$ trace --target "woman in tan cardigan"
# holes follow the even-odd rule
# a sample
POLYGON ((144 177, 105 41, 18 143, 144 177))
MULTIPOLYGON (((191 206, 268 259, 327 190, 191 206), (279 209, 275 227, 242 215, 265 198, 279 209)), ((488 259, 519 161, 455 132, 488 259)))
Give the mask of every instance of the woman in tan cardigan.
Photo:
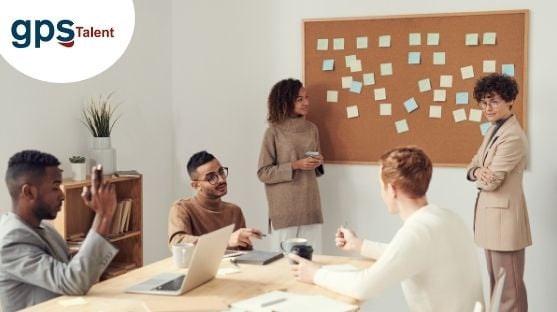
POLYGON ((274 232, 272 236, 274 247, 278 246, 283 239, 294 237, 302 237, 307 239, 317 253, 321 252, 321 235, 323 219, 321 209, 319 190, 316 178, 323 174, 323 158, 320 152, 318 129, 313 123, 304 119, 309 110, 309 102, 306 90, 298 79, 285 79, 275 84, 271 90, 268 101, 268 118, 269 126, 264 136, 259 160, 258 173, 259 180, 264 183, 268 202, 270 227, 274 232))

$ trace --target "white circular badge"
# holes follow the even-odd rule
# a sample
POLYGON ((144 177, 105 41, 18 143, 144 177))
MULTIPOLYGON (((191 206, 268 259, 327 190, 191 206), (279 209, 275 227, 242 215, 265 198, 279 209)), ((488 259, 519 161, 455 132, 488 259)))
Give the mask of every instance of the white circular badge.
POLYGON ((124 53, 133 35, 135 20, 133 0, 0 0, 0 54, 9 64, 22 73, 30 77, 47 82, 66 83, 81 81, 100 74, 114 64, 124 53))

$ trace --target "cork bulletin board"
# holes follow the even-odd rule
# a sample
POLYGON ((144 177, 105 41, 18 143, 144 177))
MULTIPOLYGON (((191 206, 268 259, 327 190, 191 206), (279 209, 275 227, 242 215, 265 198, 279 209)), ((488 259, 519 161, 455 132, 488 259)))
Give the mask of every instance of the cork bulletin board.
POLYGON ((375 163, 386 150, 401 145, 417 145, 424 149, 437 166, 462 166, 468 164, 479 146, 489 125, 471 94, 478 78, 491 72, 501 72, 515 77, 519 86, 519 94, 511 110, 526 131, 527 88, 528 10, 483 12, 339 19, 312 19, 303 21, 304 71, 304 83, 310 98, 311 108, 307 118, 319 127, 322 152, 328 163, 375 163))

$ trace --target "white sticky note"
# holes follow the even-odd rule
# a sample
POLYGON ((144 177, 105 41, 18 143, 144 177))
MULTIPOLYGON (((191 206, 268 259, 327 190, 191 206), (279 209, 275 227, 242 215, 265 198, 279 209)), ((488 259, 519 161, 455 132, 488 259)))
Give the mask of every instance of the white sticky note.
POLYGON ((384 88, 377 88, 379 89, 374 89, 374 99, 377 101, 382 100, 386 100, 386 89, 384 88))
POLYGON ((418 109, 418 105, 415 99, 412 97, 404 102, 405 109, 406 109, 408 113, 409 113, 417 109, 418 109))
POLYGON ((346 109, 347 114, 347 118, 352 119, 350 118, 355 118, 359 116, 359 113, 357 105, 351 105, 353 106, 348 106, 346 109))
POLYGON ((467 118, 466 112, 465 109, 458 109, 453 111, 453 116, 455 123, 461 122, 466 120, 467 118))
POLYGON ((421 56, 420 52, 408 52, 408 64, 420 64, 421 60, 421 56))
POLYGON ((333 41, 333 50, 344 50, 344 38, 334 38, 333 41))
POLYGON ((341 84, 341 85, 343 89, 347 89, 351 88, 352 82, 352 76, 345 76, 341 78, 342 83, 341 84))
POLYGON ((433 93, 433 101, 436 102, 442 102, 446 101, 446 90, 442 89, 435 89, 433 93))
POLYGON ((418 81, 419 91, 422 92, 430 91, 431 89, 431 85, 430 80, 431 79, 427 78, 418 81))
POLYGON ((324 51, 328 50, 328 39, 317 39, 317 50, 320 51, 324 51))
POLYGON ((438 105, 430 105, 429 116, 429 118, 441 118, 442 116, 442 106, 438 105))
POLYGON ((326 59, 324 60, 323 61, 322 70, 325 71, 330 71, 334 70, 334 59, 326 59))
POLYGON ((338 102, 338 91, 334 90, 327 90, 327 102, 338 102))
POLYGON ((468 65, 470 66, 461 67, 461 73, 462 79, 469 79, 474 77, 473 65, 472 67, 472 65, 468 65))
POLYGON ((482 110, 478 109, 470 109, 469 114, 469 118, 467 118, 471 121, 480 122, 482 117, 482 110))
POLYGON ((491 73, 496 72, 496 61, 494 60, 484 60, 483 63, 483 72, 486 73, 491 73))
POLYGON ((406 119, 402 119, 395 122, 395 127, 398 134, 403 133, 409 131, 409 126, 408 128, 407 120, 406 119))
POLYGON ((380 110, 379 115, 382 116, 388 116, 392 115, 392 105, 389 103, 383 103, 381 104, 380 105, 380 110))
POLYGON ((479 37, 478 33, 467 33, 465 37, 465 45, 468 46, 477 46, 479 43, 479 37))
POLYGON ((488 131, 492 125, 492 123, 490 122, 487 122, 480 124, 480 129, 482 136, 486 136, 485 135, 488 131))
POLYGON ((361 60, 356 60, 351 63, 350 70, 352 72, 360 72, 362 71, 362 67, 361 60))
POLYGON ((375 83, 374 73, 364 73, 363 76, 363 84, 366 85, 374 85, 375 83))
POLYGON ((390 47, 391 45, 391 36, 389 35, 380 35, 378 39, 378 46, 382 48, 390 47))
POLYGON ((494 32, 487 32, 483 34, 483 42, 481 42, 485 45, 495 45, 496 43, 496 33, 494 32))
POLYGON ((456 104, 460 104, 458 105, 464 104, 468 104, 469 100, 469 97, 468 92, 463 91, 461 92, 457 92, 456 95, 456 104))
POLYGON ((421 33, 409 33, 409 44, 410 46, 414 46, 421 45, 421 33))
POLYGON ((434 52, 433 55, 433 64, 436 65, 444 65, 445 63, 445 52, 434 52))
POLYGON ((346 55, 345 58, 345 65, 347 68, 351 67, 352 63, 357 60, 356 55, 346 55))
POLYGON ((439 41, 440 37, 439 33, 428 33, 427 36, 427 45, 439 45, 439 41))
POLYGON ((362 89, 362 82, 356 81, 353 80, 351 84, 350 92, 360 94, 362 89))
POLYGON ((392 63, 383 63, 381 64, 380 65, 380 72, 382 76, 386 76, 391 75, 393 74, 392 65, 392 63))
POLYGON ((357 37, 356 40, 356 48, 359 49, 364 49, 368 48, 368 38, 367 36, 363 36, 361 37, 357 37))
POLYGON ((452 86, 453 80, 453 76, 451 75, 441 75, 440 78, 440 87, 445 88, 451 88, 452 86))
POLYGON ((514 64, 502 64, 502 74, 504 74, 510 76, 514 76, 515 74, 515 68, 514 64))

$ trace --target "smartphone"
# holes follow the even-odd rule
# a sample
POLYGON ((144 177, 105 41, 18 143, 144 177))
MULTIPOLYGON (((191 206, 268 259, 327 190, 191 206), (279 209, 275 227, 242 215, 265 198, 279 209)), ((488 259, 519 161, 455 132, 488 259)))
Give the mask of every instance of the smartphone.
POLYGON ((320 155, 318 151, 307 151, 306 150, 305 155, 311 157, 315 157, 320 155))

